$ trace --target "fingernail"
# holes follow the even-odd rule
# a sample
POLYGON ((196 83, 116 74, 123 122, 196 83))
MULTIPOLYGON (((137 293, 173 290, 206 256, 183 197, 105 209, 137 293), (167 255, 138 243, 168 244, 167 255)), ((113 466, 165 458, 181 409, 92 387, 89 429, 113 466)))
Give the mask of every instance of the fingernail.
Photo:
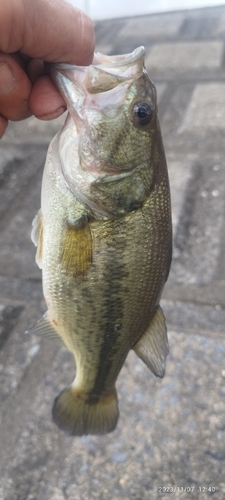
POLYGON ((15 79, 13 75, 10 66, 7 64, 9 63, 0 63, 0 94, 6 94, 13 90, 13 89, 15 85, 15 79))
POLYGON ((43 120, 50 120, 58 118, 61 115, 66 111, 66 107, 61 106, 63 107, 57 108, 59 109, 54 112, 50 113, 46 115, 41 115, 43 116, 38 115, 38 116, 36 115, 37 118, 43 120))

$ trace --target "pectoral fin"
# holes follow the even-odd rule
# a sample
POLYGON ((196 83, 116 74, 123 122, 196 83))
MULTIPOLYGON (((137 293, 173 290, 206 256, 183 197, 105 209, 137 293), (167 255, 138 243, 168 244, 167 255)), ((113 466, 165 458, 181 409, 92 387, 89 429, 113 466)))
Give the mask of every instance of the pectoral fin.
POLYGON ((42 217, 41 208, 37 213, 32 223, 32 226, 31 239, 36 247, 37 247, 36 258, 36 262, 40 269, 42 268, 42 257, 43 237, 43 228, 42 217))
POLYGON ((85 277, 92 262, 92 238, 87 215, 84 215, 75 221, 66 221, 61 247, 61 263, 67 274, 72 276, 76 279, 81 279, 85 277))
POLYGON ((138 342, 133 349, 137 355, 148 367, 155 375, 159 377, 163 377, 165 373, 165 365, 167 354, 169 353, 169 349, 167 335, 167 330, 164 316, 162 310, 160 306, 158 306, 154 315, 147 329, 141 338, 138 342))
POLYGON ((41 319, 29 330, 24 333, 28 334, 32 334, 47 338, 48 339, 57 341, 57 343, 64 347, 66 347, 62 339, 58 334, 51 322, 48 315, 48 310, 41 319))

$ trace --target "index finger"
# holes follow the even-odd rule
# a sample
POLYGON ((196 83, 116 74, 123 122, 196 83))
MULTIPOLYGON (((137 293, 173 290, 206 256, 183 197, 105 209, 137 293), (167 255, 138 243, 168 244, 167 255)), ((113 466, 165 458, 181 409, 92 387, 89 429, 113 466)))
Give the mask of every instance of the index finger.
POLYGON ((0 50, 7 53, 11 53, 19 51, 33 58, 39 58, 51 62, 65 62, 78 65, 87 65, 92 62, 93 56, 95 39, 93 27, 91 20, 81 11, 70 4, 61 0, 40 0, 36 1, 26 0, 11 0, 7 2, 0 0, 0 50))

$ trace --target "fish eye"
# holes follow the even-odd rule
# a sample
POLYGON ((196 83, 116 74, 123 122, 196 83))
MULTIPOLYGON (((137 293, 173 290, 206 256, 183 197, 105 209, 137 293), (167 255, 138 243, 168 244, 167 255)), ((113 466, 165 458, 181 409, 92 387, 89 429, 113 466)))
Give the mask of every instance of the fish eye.
POLYGON ((132 112, 134 123, 138 125, 143 126, 147 125, 151 120, 153 115, 153 110, 149 103, 143 102, 136 102, 134 106, 132 112))

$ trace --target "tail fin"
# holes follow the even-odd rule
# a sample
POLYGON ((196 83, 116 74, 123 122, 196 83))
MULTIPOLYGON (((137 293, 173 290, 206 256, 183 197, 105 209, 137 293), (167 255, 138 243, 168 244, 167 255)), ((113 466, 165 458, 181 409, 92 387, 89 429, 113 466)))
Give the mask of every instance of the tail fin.
POLYGON ((119 414, 116 389, 109 395, 103 396, 94 402, 88 400, 87 395, 83 393, 75 387, 71 386, 62 391, 55 400, 52 412, 53 420, 59 427, 74 436, 79 436, 91 434, 104 434, 113 431, 117 424, 119 414))

